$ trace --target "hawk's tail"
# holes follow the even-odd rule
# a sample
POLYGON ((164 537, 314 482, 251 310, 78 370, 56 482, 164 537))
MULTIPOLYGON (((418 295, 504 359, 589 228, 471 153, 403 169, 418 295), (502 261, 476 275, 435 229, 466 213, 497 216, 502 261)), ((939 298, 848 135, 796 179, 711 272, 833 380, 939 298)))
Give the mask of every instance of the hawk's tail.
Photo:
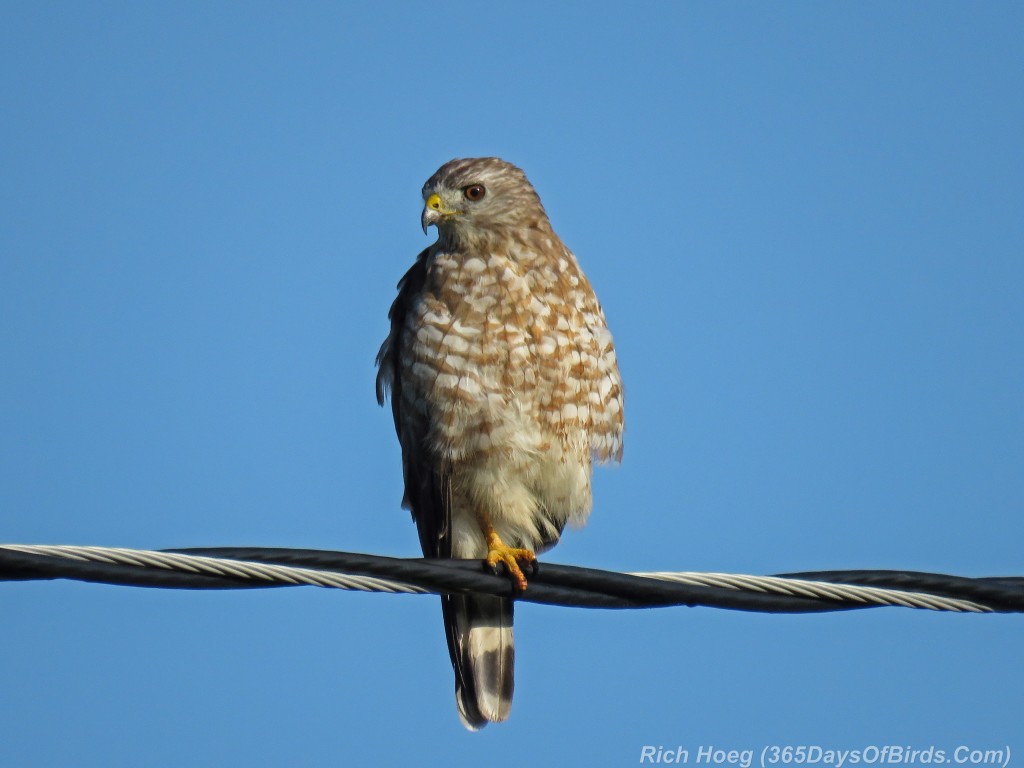
POLYGON ((468 729, 477 730, 488 723, 506 720, 510 713, 514 684, 513 601, 499 597, 453 595, 442 598, 444 621, 455 677, 456 699, 461 720, 468 729))

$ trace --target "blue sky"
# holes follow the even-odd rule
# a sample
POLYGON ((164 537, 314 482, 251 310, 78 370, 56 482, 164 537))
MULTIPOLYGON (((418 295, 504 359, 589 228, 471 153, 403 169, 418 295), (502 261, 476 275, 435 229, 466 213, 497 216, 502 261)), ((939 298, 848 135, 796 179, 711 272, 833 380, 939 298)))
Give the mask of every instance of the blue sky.
MULTIPOLYGON (((1023 11, 1012 3, 517 3, 505 9, 471 3, 6 3, 0 9, 0 540, 151 548, 228 545, 296 546, 415 556, 416 530, 400 507, 399 450, 388 414, 373 402, 373 363, 397 280, 427 240, 419 230, 420 184, 448 158, 496 153, 524 167, 604 302, 627 386, 625 463, 595 474, 595 511, 585 531, 569 533, 547 560, 613 569, 771 572, 836 568, 904 568, 972 575, 1024 575, 1024 101, 1023 11)), ((779 745, 1023 748, 1022 617, 942 615, 898 609, 813 616, 771 616, 701 609, 602 613, 524 605, 517 610, 517 693, 511 721, 472 735, 458 725, 437 600, 305 589, 197 594, 56 582, 1 585, 0 764, 49 766, 414 764, 608 766, 637 765, 643 745, 740 749, 779 745)))

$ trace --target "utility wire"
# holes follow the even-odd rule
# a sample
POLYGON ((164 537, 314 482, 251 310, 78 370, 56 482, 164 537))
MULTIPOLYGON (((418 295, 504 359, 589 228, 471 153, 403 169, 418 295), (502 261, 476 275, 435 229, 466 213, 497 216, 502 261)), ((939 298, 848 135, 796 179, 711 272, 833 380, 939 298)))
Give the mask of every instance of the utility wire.
POLYGON ((0 544, 0 581, 63 579, 131 586, 190 589, 234 589, 309 585, 350 590, 401 593, 481 593, 509 597, 521 601, 572 607, 603 608, 641 608, 676 606, 703 606, 773 613, 808 613, 890 606, 960 612, 1024 612, 1024 577, 971 578, 906 571, 824 571, 766 576, 687 572, 621 573, 543 562, 524 593, 516 591, 507 577, 490 573, 476 560, 408 559, 323 550, 271 548, 197 548, 160 551, 102 547, 0 544))

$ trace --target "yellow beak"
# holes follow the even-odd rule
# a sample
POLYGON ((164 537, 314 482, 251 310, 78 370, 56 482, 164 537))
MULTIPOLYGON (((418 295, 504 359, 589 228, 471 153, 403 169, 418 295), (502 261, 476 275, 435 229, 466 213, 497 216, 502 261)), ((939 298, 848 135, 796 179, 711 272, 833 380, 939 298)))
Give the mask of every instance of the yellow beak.
POLYGON ((430 225, 435 225, 441 220, 446 217, 460 213, 460 211, 447 209, 442 202, 440 195, 433 193, 426 199, 423 211, 421 217, 421 224, 425 235, 430 225))

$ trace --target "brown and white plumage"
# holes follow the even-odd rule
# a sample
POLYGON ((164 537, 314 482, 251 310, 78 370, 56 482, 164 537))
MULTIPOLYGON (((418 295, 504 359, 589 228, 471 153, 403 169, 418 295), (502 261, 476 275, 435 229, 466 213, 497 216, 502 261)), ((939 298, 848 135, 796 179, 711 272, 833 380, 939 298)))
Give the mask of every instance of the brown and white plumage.
MULTIPOLYGON (((378 355, 377 398, 382 403, 389 387, 396 428, 402 448, 406 506, 414 517, 425 557, 489 558, 488 531, 508 546, 540 552, 556 544, 566 523, 583 525, 591 508, 591 460, 618 461, 622 454, 623 394, 614 349, 599 302, 574 257, 554 232, 538 196, 520 169, 498 158, 454 159, 440 168, 424 185, 423 227, 437 225, 438 241, 421 253, 401 281, 390 315, 391 330, 378 355)), ((513 684, 512 600, 481 596, 444 596, 442 609, 456 682, 456 697, 463 724, 474 729, 509 716, 513 684)))

